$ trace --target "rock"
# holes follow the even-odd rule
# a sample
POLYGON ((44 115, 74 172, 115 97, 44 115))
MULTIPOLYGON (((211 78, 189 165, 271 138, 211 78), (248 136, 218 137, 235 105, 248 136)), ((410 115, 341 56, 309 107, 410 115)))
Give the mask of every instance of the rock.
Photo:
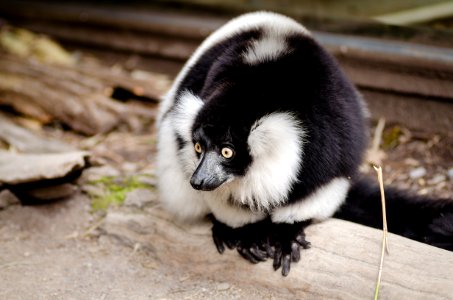
POLYGON ((18 204, 20 203, 19 199, 10 191, 6 189, 1 191, 0 192, 0 209, 3 209, 11 205, 18 204))
POLYGON ((228 283, 225 282, 217 284, 216 288, 218 291, 222 291, 226 290, 230 288, 230 284, 228 283))
POLYGON ((156 177, 152 176, 153 175, 143 174, 138 174, 137 176, 137 180, 141 183, 147 185, 151 187, 155 187, 157 185, 157 181, 156 177))
POLYGON ((446 176, 441 174, 438 174, 436 175, 432 178, 429 181, 428 179, 428 184, 432 185, 436 185, 441 183, 447 180, 446 176))
POLYGON ((448 176, 450 180, 453 180, 453 168, 450 168, 448 171, 448 176))
POLYGON ((420 162, 414 159, 415 158, 408 158, 404 159, 404 163, 409 166, 416 167, 420 165, 420 162))
POLYGON ((17 154, 4 151, 0 151, 0 184, 5 184, 12 185, 35 182, 45 180, 63 178, 80 170, 86 167, 86 161, 90 155, 86 152, 82 151, 77 151, 64 153, 42 154, 17 154))
POLYGON ((53 153, 75 151, 74 148, 57 140, 52 139, 39 136, 39 135, 17 125, 3 114, 0 114, 0 139, 3 140, 16 149, 22 152, 31 153, 53 153))
POLYGON ((81 184, 93 181, 99 180, 100 178, 107 177, 117 177, 121 175, 120 171, 113 167, 108 165, 97 167, 92 167, 83 172, 82 176, 80 177, 79 181, 81 184))
POLYGON ((66 198, 74 194, 78 189, 75 185, 68 183, 52 186, 33 189, 24 192, 23 194, 27 195, 30 198, 40 201, 52 201, 60 199, 66 198))
POLYGON ((130 174, 136 173, 137 171, 137 165, 132 163, 126 162, 122 164, 122 170, 127 173, 130 174))
POLYGON ((426 175, 427 171, 424 167, 417 167, 419 168, 412 169, 409 173, 410 178, 413 179, 417 179, 422 177, 426 175))
POLYGON ((139 208, 143 207, 147 204, 155 201, 156 199, 156 193, 151 190, 142 188, 139 188, 127 193, 124 203, 127 206, 135 206, 139 208))
POLYGON ((82 192, 86 193, 87 194, 91 197, 104 197, 106 196, 106 192, 103 187, 99 185, 87 184, 82 184, 81 187, 82 192))

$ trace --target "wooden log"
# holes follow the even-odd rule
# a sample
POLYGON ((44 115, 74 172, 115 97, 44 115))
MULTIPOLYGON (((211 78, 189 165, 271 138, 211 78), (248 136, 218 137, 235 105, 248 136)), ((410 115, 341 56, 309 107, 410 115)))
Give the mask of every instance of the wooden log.
POLYGON ((123 72, 112 72, 112 70, 90 65, 75 67, 42 64, 32 60, 23 60, 4 54, 0 59, 0 104, 9 105, 19 112, 33 117, 45 123, 55 120, 60 121, 77 131, 87 134, 94 134, 107 132, 119 124, 134 122, 134 118, 141 117, 152 119, 155 112, 151 109, 136 109, 110 98, 111 94, 115 87, 122 87, 141 97, 145 96, 155 101, 163 94, 168 87, 168 82, 161 78, 151 77, 146 80, 138 80, 132 78, 123 72))
MULTIPOLYGON (((397 112, 398 118, 391 117, 388 121, 402 123, 415 129, 427 129, 450 134, 452 125, 450 116, 453 110, 448 104, 453 101, 453 89, 449 88, 453 75, 453 65, 450 33, 439 31, 428 32, 422 29, 401 27, 395 28, 382 25, 376 22, 366 23, 347 20, 311 19, 294 11, 290 11, 289 15, 304 23, 327 50, 336 56, 347 74, 360 89, 373 97, 365 100, 373 101, 377 105, 369 105, 379 109, 371 112, 374 120, 386 115, 394 115, 395 108, 382 110, 379 104, 383 100, 390 103, 400 99, 418 108, 417 113, 409 115, 402 110, 397 112), (431 115, 439 111, 445 112, 427 123, 412 121, 422 117, 427 110, 431 115)), ((197 10, 191 12, 181 9, 162 10, 152 5, 139 11, 130 7, 97 5, 91 6, 25 2, 19 5, 16 1, 8 1, 5 5, 0 4, 0 13, 17 24, 52 36, 72 46, 96 47, 97 54, 105 56, 111 55, 114 48, 116 55, 130 56, 131 52, 152 59, 153 69, 157 59, 173 64, 184 61, 207 35, 229 20, 232 16, 207 13, 197 10)), ((385 11, 374 11, 371 15, 382 15, 385 11)), ((180 69, 172 65, 172 76, 180 69)), ((145 68, 147 64, 141 64, 140 68, 145 68)), ((402 5, 399 9, 404 9, 406 5, 402 5)))
POLYGON ((384 14, 373 17, 376 20, 385 23, 395 25, 408 25, 412 24, 425 23, 431 21, 450 17, 453 13, 453 3, 450 1, 446 1, 444 2, 424 5, 424 6, 417 7, 384 14))
MULTIPOLYGON (((192 280, 213 280, 227 283, 239 289, 255 288, 266 293, 272 299, 373 299, 380 259, 382 233, 378 230, 335 219, 310 226, 307 230, 307 238, 312 242, 312 248, 302 251, 300 262, 292 265, 289 277, 282 277, 280 271, 274 272, 270 261, 253 265, 244 260, 234 251, 227 251, 222 256, 217 252, 211 239, 210 226, 206 221, 189 225, 177 223, 165 212, 155 205, 150 205, 139 211, 135 208, 113 209, 109 211, 101 228, 104 232, 134 249, 138 247, 144 251, 155 268, 161 268, 170 274, 188 274, 192 280)), ((381 299, 450 299, 453 294, 453 253, 391 234, 389 235, 390 254, 385 257, 380 295, 381 299)))
MULTIPOLYGON (((411 94, 419 94, 425 97, 437 97, 449 99, 453 98, 453 91, 449 88, 453 75, 452 53, 449 49, 404 43, 392 41, 384 41, 375 39, 322 32, 312 32, 326 49, 336 56, 350 78, 360 87, 371 88, 383 91, 392 91, 411 94)), ((89 45, 101 48, 105 47, 111 50, 127 51, 181 61, 187 60, 201 42, 201 38, 197 40, 187 39, 183 37, 161 36, 165 32, 156 34, 155 23, 149 22, 149 33, 123 31, 111 28, 101 29, 85 25, 75 28, 70 24, 61 24, 57 26, 35 22, 25 25, 38 32, 44 32, 65 42, 89 45)), ((168 27, 180 28, 170 22, 168 27)), ((209 27, 211 31, 218 29, 209 27)), ((208 21, 206 27, 212 24, 208 21)))
MULTIPOLYGON (((143 53, 156 56, 169 58, 180 61, 185 61, 200 44, 201 38, 196 40, 179 36, 174 37, 170 36, 162 36, 162 32, 167 33, 168 29, 157 33, 155 31, 159 30, 160 26, 155 26, 149 27, 154 31, 148 32, 138 32, 119 30, 115 28, 93 29, 92 27, 83 25, 76 27, 65 24, 57 27, 44 23, 32 23, 28 27, 37 32, 43 32, 57 38, 63 42, 84 44, 88 44, 99 47, 107 47, 112 50, 121 51, 126 51, 136 53, 143 53)), ((173 27, 171 32, 177 30, 173 27)))
MULTIPOLYGON (((360 90, 370 96, 365 100, 373 102, 370 106, 373 120, 385 116, 388 121, 401 123, 412 128, 433 130, 451 135, 453 109, 451 104, 453 100, 453 91, 450 87, 453 76, 453 53, 450 48, 452 39, 448 34, 440 32, 430 33, 407 28, 398 28, 396 37, 392 32, 391 28, 370 24, 331 21, 313 22, 292 11, 291 15, 306 24, 321 44, 338 59, 347 74, 360 90), (430 122, 417 122, 413 120, 425 119, 426 112, 437 117, 430 118, 430 122), (408 105, 417 108, 409 115, 403 108, 408 105), (384 110, 380 102, 390 103, 384 110), (376 38, 363 37, 365 33, 376 38), (381 39, 386 36, 391 39, 381 39)), ((169 13, 155 8, 149 8, 139 12, 125 7, 106 7, 68 6, 60 4, 44 5, 32 8, 27 4, 28 11, 15 9, 11 4, 5 8, 13 18, 18 18, 23 26, 51 35, 69 44, 95 48, 99 55, 104 48, 104 55, 110 55, 115 48, 117 55, 128 55, 132 52, 153 59, 153 65, 156 58, 172 63, 185 61, 204 38, 230 18, 224 15, 193 13, 176 9, 169 13), (87 16, 82 22, 79 18, 81 11, 87 16), (79 25, 74 28, 74 22, 79 25)), ((173 67, 172 72, 176 74, 179 69, 173 67)), ((144 69, 145 64, 139 66, 144 69)))

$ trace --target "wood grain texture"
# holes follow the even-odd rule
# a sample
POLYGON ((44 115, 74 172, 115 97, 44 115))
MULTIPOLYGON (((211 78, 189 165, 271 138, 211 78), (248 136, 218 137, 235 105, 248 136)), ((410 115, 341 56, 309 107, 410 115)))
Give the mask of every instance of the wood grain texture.
MULTIPOLYGON (((289 299, 372 299, 379 267, 381 240, 382 235, 381 231, 334 219, 310 226, 307 230, 307 238, 312 244, 312 248, 302 252, 301 260, 298 264, 294 264, 288 277, 282 277, 279 271, 274 272, 270 261, 254 265, 247 262, 234 251, 227 251, 222 255, 216 252, 210 233, 210 225, 206 222, 188 225, 174 222, 172 217, 155 205, 151 205, 143 211, 131 209, 112 210, 108 213, 102 228, 107 234, 133 247, 139 245, 154 262, 158 268, 163 268, 169 272, 188 272, 201 280, 206 278, 229 283, 239 287, 253 286, 259 289, 268 291, 270 298, 289 299)), ((389 239, 391 253, 385 258, 380 295, 381 299, 453 299, 453 253, 390 234, 389 239)))
POLYGON ((149 78, 145 80, 134 79, 128 74, 124 72, 116 72, 108 68, 99 66, 68 66, 44 64, 31 60, 24 60, 3 54, 0 59, 0 105, 9 106, 19 113, 35 118, 43 123, 47 123, 57 120, 78 132, 88 135, 108 132, 121 123, 129 124, 139 117, 150 120, 154 118, 155 110, 143 109, 135 109, 111 98, 112 91, 118 87, 128 90, 133 94, 137 92, 137 96, 149 98, 154 103, 168 88, 166 84, 162 84, 162 78, 149 78))

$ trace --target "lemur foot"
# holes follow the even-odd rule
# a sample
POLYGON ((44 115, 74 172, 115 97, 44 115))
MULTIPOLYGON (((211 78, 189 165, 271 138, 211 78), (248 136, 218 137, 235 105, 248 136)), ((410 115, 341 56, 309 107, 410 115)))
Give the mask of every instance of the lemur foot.
POLYGON ((212 232, 213 240, 219 253, 225 252, 225 246, 231 249, 237 249, 238 253, 245 259, 254 264, 267 260, 269 258, 273 259, 273 264, 274 270, 278 270, 281 266, 283 277, 289 274, 291 262, 298 262, 300 259, 300 248, 306 249, 310 247, 310 243, 305 238, 304 228, 311 222, 300 222, 292 224, 282 223, 273 223, 268 219, 236 228, 232 228, 218 221, 212 216, 210 218, 213 223, 212 232))
POLYGON ((225 246, 231 249, 236 248, 239 254, 245 259, 255 264, 259 262, 264 261, 270 256, 269 254, 270 248, 268 242, 268 235, 270 231, 270 227, 271 223, 270 220, 265 220, 250 224, 237 228, 232 228, 218 221, 211 215, 211 219, 213 223, 212 232, 213 240, 219 253, 223 253, 225 250, 225 246))
POLYGON ((305 234, 304 230, 306 226, 308 226, 310 222, 299 222, 292 224, 282 223, 274 224, 268 242, 268 246, 273 250, 273 264, 274 270, 278 270, 281 266, 281 271, 283 276, 287 276, 289 274, 291 262, 298 262, 300 259, 300 248, 306 249, 310 247, 310 243, 305 238, 305 234))

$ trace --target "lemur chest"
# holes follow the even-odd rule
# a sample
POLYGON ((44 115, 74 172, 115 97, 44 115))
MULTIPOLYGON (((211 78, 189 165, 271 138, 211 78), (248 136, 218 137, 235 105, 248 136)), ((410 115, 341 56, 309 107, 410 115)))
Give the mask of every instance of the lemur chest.
POLYGON ((240 227, 246 224, 253 223, 261 220, 265 218, 268 214, 264 212, 251 210, 250 207, 244 204, 241 204, 234 200, 229 192, 223 191, 217 192, 207 192, 203 195, 203 199, 210 210, 215 217, 220 221, 234 228, 240 227))

